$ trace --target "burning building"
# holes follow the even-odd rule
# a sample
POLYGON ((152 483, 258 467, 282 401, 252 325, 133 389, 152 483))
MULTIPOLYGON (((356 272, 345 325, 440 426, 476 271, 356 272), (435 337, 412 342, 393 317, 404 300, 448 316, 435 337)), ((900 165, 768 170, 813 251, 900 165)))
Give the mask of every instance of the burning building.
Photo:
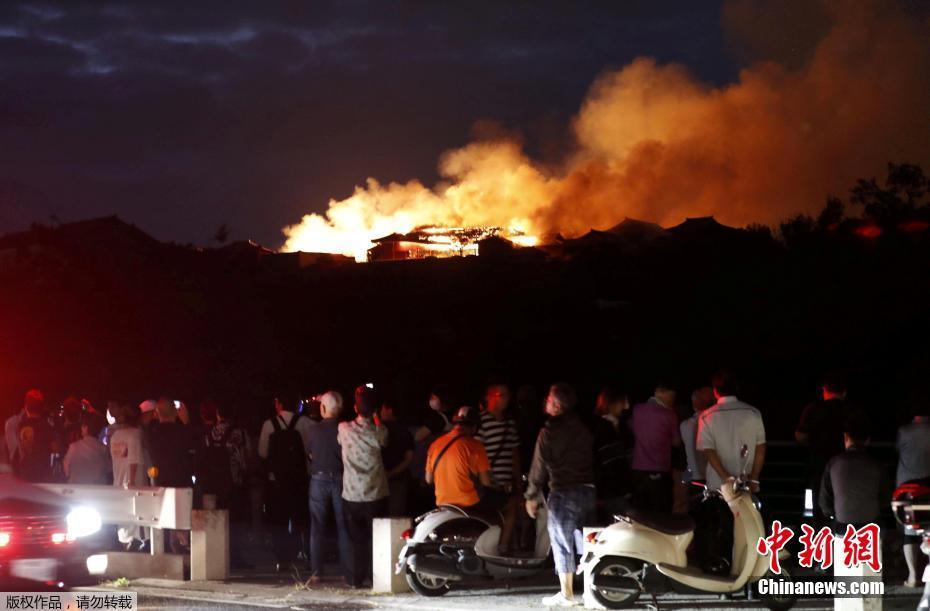
POLYGON ((505 240, 516 245, 529 246, 535 244, 536 240, 519 232, 498 227, 472 227, 468 228, 454 227, 424 226, 404 234, 395 233, 372 240, 374 246, 369 249, 367 258, 369 262, 421 259, 431 257, 442 258, 458 256, 478 256, 480 245, 489 239, 505 240))

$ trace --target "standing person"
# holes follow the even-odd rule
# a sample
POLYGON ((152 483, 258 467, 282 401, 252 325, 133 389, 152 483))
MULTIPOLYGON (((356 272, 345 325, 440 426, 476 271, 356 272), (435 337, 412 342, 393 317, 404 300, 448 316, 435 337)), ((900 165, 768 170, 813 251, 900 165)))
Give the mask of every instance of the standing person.
POLYGON ((355 409, 357 416, 354 421, 339 423, 337 439, 341 447, 344 472, 342 493, 350 542, 353 547, 353 556, 347 581, 350 587, 362 587, 371 580, 372 560, 372 522, 374 518, 383 516, 386 512, 389 493, 387 479, 380 450, 387 445, 388 432, 377 416, 378 403, 373 389, 363 385, 355 390, 355 409))
POLYGON ((216 508, 229 510, 231 550, 231 564, 237 568, 250 568, 241 555, 249 513, 249 477, 248 468, 251 445, 247 434, 242 428, 235 425, 235 413, 227 403, 213 404, 212 420, 203 419, 204 410, 201 404, 201 417, 206 429, 203 436, 205 450, 199 466, 200 473, 198 483, 202 478, 204 493, 216 495, 216 508))
POLYGON ((548 484, 550 491, 547 501, 549 510, 548 527, 556 570, 560 580, 560 593, 542 599, 545 606, 574 606, 573 580, 577 564, 577 557, 582 551, 582 529, 594 517, 596 498, 594 483, 594 438, 575 412, 577 398, 572 388, 566 384, 554 384, 550 389, 545 408, 550 418, 539 434, 529 475, 529 485, 525 495, 527 512, 532 518, 536 515, 544 487, 548 484))
POLYGON ((148 485, 146 472, 148 465, 144 454, 144 442, 141 429, 136 426, 136 420, 133 407, 122 404, 110 406, 110 411, 115 421, 110 427, 108 442, 113 468, 113 485, 124 488, 141 487, 148 485))
MULTIPOLYGON (((696 450, 697 436, 697 425, 700 414, 711 407, 717 402, 712 387, 706 386, 693 391, 691 397, 693 415, 681 422, 679 429, 687 461, 687 470, 685 474, 685 481, 702 483, 706 482, 706 468, 707 462, 704 454, 696 450)), ((700 491, 695 486, 694 491, 700 491)))
POLYGON ((436 439, 453 429, 450 411, 456 404, 447 391, 434 388, 429 396, 428 407, 424 412, 418 426, 413 428, 414 442, 414 454, 410 469, 412 477, 412 488, 411 501, 415 513, 419 514, 433 507, 434 491, 425 481, 425 474, 428 449, 436 439))
MULTIPOLYGON (((155 411, 157 420, 152 424, 147 432, 147 440, 153 467, 155 468, 154 485, 162 487, 189 488, 193 487, 193 455, 198 447, 194 436, 188 426, 188 416, 182 403, 162 398, 157 402, 155 411)), ((169 529, 169 547, 173 553, 182 553, 189 544, 187 531, 169 529)))
POLYGON ((172 400, 163 397, 157 403, 155 412, 156 418, 147 433, 147 438, 152 464, 157 470, 157 475, 153 478, 155 486, 188 488, 192 486, 193 466, 192 455, 197 445, 186 423, 180 420, 179 414, 180 410, 172 400))
POLYGON ((828 374, 823 380, 820 388, 821 400, 807 405, 803 411, 795 433, 796 441, 809 445, 809 454, 807 468, 808 489, 812 490, 814 523, 819 527, 825 525, 828 521, 822 512, 818 500, 820 496, 820 486, 826 464, 835 456, 844 451, 844 425, 850 413, 846 400, 847 393, 845 384, 841 378, 834 374, 828 374))
POLYGON ((657 384, 654 394, 647 402, 637 405, 633 408, 631 421, 634 440, 632 467, 632 502, 634 507, 640 510, 662 512, 670 512, 673 506, 672 457, 673 448, 680 448, 681 442, 677 415, 674 409, 676 392, 667 384, 657 384))
POLYGON ((484 444, 491 465, 492 485, 507 492, 517 487, 522 475, 519 451, 520 441, 515 421, 509 416, 508 410, 510 398, 510 392, 507 386, 502 384, 495 384, 488 387, 485 396, 485 407, 481 414, 481 425, 475 437, 484 444))
POLYGON ((25 394, 23 406, 19 411, 8 418, 5 422, 4 434, 6 445, 8 461, 11 466, 18 462, 19 458, 18 454, 19 450, 19 424, 22 419, 26 417, 27 410, 35 411, 41 409, 45 401, 43 393, 37 389, 31 389, 25 394))
MULTIPOLYGON (((721 508, 715 508, 713 502, 705 502, 702 489, 690 483, 706 484, 706 475, 707 461, 704 452, 697 450, 697 436, 700 414, 714 405, 716 401, 712 387, 707 386, 694 390, 691 395, 693 415, 682 421, 679 428, 687 462, 687 469, 683 478, 689 485, 685 495, 687 507, 677 512, 690 514, 697 524, 716 524, 718 520, 716 511, 721 508)), ((699 566, 716 570, 723 570, 718 566, 713 566, 718 560, 714 557, 718 546, 714 542, 715 535, 710 528, 697 528, 694 533, 693 548, 696 562, 699 566)))
POLYGON ((706 480, 709 487, 717 490, 726 480, 739 476, 744 464, 740 455, 742 446, 747 445, 749 452, 748 461, 745 466, 750 476, 753 493, 759 490, 758 479, 764 464, 766 447, 765 431, 761 413, 754 407, 737 399, 738 386, 733 374, 727 371, 719 371, 714 375, 712 384, 716 401, 713 407, 702 412, 698 420, 697 449, 703 452, 707 460, 706 480))
POLYGON ((309 506, 311 515, 310 548, 311 573, 307 585, 317 584, 323 576, 325 532, 331 514, 335 517, 340 562, 346 582, 350 580, 352 574, 351 565, 353 551, 349 541, 342 498, 344 469, 342 458, 342 450, 338 440, 339 417, 343 408, 343 397, 338 391, 327 391, 319 397, 322 420, 308 431, 306 450, 309 457, 311 474, 309 496, 309 506))
POLYGON ((861 413, 848 417, 844 427, 844 441, 845 451, 833 457, 825 467, 818 501, 824 516, 832 517, 834 530, 837 534, 845 534, 847 525, 852 525, 858 529, 870 523, 878 523, 881 509, 886 503, 891 494, 883 465, 866 450, 869 439, 869 422, 861 413))
POLYGON ((211 399, 206 399, 200 402, 198 413, 200 422, 200 428, 205 432, 210 430, 218 421, 218 414, 219 406, 217 402, 211 399))
POLYGON ((428 402, 429 408, 424 418, 422 426, 414 432, 414 438, 417 443, 425 441, 432 437, 443 434, 451 430, 454 425, 447 414, 451 408, 448 404, 448 398, 444 391, 433 390, 430 394, 428 402))
POLYGON ((629 508, 630 486, 630 457, 633 446, 633 439, 626 416, 629 410, 629 400, 626 392, 610 387, 602 389, 597 398, 593 431, 596 462, 595 470, 599 511, 601 523, 610 523, 612 516, 625 512, 629 508))
MULTIPOLYGON (((912 421, 898 428, 896 446, 899 457, 896 472, 896 484, 899 486, 907 481, 930 477, 930 402, 922 397, 915 397, 911 405, 912 421)), ((905 528, 903 551, 908 570, 908 576, 904 585, 908 587, 920 587, 920 582, 917 577, 917 569, 919 548, 922 537, 912 530, 905 528)))
POLYGON ((309 516, 308 486, 306 448, 309 432, 313 425, 310 421, 286 409, 283 401, 276 397, 274 401, 274 415, 263 423, 258 442, 258 454, 267 463, 268 477, 266 491, 266 506, 268 523, 272 531, 272 545, 278 571, 293 562, 303 550, 309 516))
POLYGON ((154 399, 147 399, 139 403, 138 409, 139 411, 139 415, 136 425, 146 433, 152 425, 157 421, 156 409, 158 401, 154 399))
POLYGON ((414 443, 414 437, 405 426, 396 420, 394 407, 385 402, 380 408, 380 419, 388 431, 388 443, 382 450, 382 458, 388 481, 389 492, 388 507, 388 517, 403 517, 407 515, 408 498, 410 491, 410 475, 409 468, 413 459, 414 443))
POLYGON ((522 476, 522 469, 519 450, 520 442, 516 423, 508 414, 510 392, 507 386, 502 384, 492 384, 487 388, 485 396, 485 407, 481 415, 481 425, 474 438, 483 443, 491 466, 491 490, 484 493, 497 493, 507 500, 504 505, 500 544, 500 553, 506 557, 511 552, 513 532, 520 504, 520 487, 522 476))
MULTIPOLYGON (((116 422, 109 428, 108 442, 113 470, 113 486, 124 488, 142 487, 148 485, 146 472, 147 468, 142 430, 135 425, 135 409, 126 404, 111 404, 109 410, 116 422)), ((140 550, 144 543, 144 530, 133 524, 118 527, 117 535, 120 542, 130 551, 138 541, 140 550)))
POLYGON ((248 470, 249 456, 251 452, 251 443, 245 430, 235 424, 235 412, 228 404, 214 404, 213 420, 202 422, 205 427, 203 443, 207 450, 204 456, 202 472, 204 491, 217 496, 217 507, 221 509, 229 509, 231 520, 236 516, 244 516, 247 512, 247 508, 239 505, 247 501, 248 470))
POLYGON ((68 482, 74 484, 91 484, 104 485, 110 482, 112 464, 108 448, 98 440, 98 436, 104 425, 104 419, 99 415, 92 413, 84 413, 81 421, 81 432, 83 437, 69 445, 63 460, 63 468, 68 482))
POLYGON ((72 395, 63 400, 61 414, 62 418, 61 427, 61 434, 62 448, 65 452, 71 444, 83 438, 82 431, 83 425, 82 412, 83 406, 81 401, 72 395))
MULTIPOLYGON (((716 401, 714 406, 702 412, 698 418, 697 450, 703 452, 707 460, 706 477, 707 487, 717 491, 724 483, 740 475, 744 466, 750 476, 752 492, 759 491, 759 476, 764 465, 766 446, 765 431, 761 414, 758 409, 737 399, 738 385, 732 372, 722 370, 713 375, 712 384, 716 401), (749 451, 745 463, 740 454, 744 444, 749 451)), ((725 561, 717 567, 722 572, 729 568, 733 539, 733 518, 728 506, 720 498, 708 502, 704 513, 708 520, 707 528, 714 533, 710 538, 712 549, 708 552, 713 562, 725 561)))
POLYGON ((46 417, 46 413, 44 401, 27 401, 25 412, 18 423, 17 432, 17 448, 12 465, 15 474, 21 479, 29 482, 40 483, 46 483, 54 481, 52 468, 52 456, 57 450, 57 446, 54 432, 46 417))

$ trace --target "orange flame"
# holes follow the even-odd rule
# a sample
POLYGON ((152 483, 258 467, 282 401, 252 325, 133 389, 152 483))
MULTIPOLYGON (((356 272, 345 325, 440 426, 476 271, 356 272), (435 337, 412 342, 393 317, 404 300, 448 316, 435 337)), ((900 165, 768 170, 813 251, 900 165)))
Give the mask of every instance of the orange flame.
MULTIPOLYGON (((824 3, 831 22, 804 65, 791 68, 767 60, 744 69, 736 83, 716 88, 695 80, 685 68, 640 58, 620 70, 606 73, 595 82, 572 124, 576 147, 557 168, 531 161, 516 142, 501 140, 475 142, 443 154, 439 166, 442 182, 430 188, 415 180, 384 185, 371 178, 347 199, 330 202, 326 214, 308 214, 297 224, 285 227, 285 249, 346 253, 363 260, 372 239, 429 225, 460 227, 497 226, 521 231, 527 244, 557 232, 570 237, 594 228, 607 229, 627 216, 669 225, 690 216, 713 215, 726 224, 775 223, 795 213, 819 211, 827 194, 843 192, 859 178, 882 173, 888 161, 930 162, 930 125, 925 116, 926 100, 930 98, 930 25, 877 1, 824 3)), ((730 0, 743 11, 767 10, 751 0, 730 0)), ((764 27, 766 19, 746 20, 764 27)))
POLYGON ((407 233, 420 226, 468 227, 483 226, 502 226, 515 234, 523 234, 523 243, 536 243, 535 226, 531 219, 542 202, 552 200, 551 182, 522 153, 516 144, 508 142, 479 142, 445 154, 440 165, 441 174, 447 181, 431 189, 414 180, 403 184, 394 183, 384 186, 373 179, 368 179, 366 188, 357 187, 353 195, 343 201, 331 201, 325 216, 314 214, 304 216, 301 223, 284 229, 287 239, 284 251, 305 250, 349 254, 363 261, 373 239, 393 233, 407 233))

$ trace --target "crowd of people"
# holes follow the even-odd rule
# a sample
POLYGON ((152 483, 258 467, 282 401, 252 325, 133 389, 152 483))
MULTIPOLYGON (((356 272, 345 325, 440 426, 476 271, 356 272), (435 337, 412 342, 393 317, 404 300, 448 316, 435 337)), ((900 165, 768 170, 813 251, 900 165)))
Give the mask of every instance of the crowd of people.
MULTIPOLYGON (((693 554, 707 571, 727 571, 732 538, 732 516, 724 503, 696 502, 699 482, 716 489, 731 478, 744 474, 757 493, 766 455, 766 435, 760 410, 738 399, 737 381, 725 370, 690 394, 690 415, 679 417, 679 398, 672 384, 659 382, 647 400, 632 406, 627 392, 609 386, 599 394, 591 418, 579 408, 577 395, 568 384, 552 384, 540 410, 523 390, 514 399, 507 384, 489 384, 478 406, 459 406, 442 392, 431 393, 425 416, 413 427, 400 423, 392 403, 381 401, 371 384, 357 387, 350 406, 338 391, 328 391, 298 406, 277 397, 255 440, 226 405, 204 401, 193 416, 184 403, 166 397, 134 405, 111 400, 103 410, 69 396, 58 410, 49 410, 40 390, 26 392, 23 409, 7 419, 0 451, 18 476, 26 481, 147 486, 193 487, 198 505, 228 509, 233 526, 233 565, 247 566, 239 539, 264 523, 279 568, 302 560, 309 566, 309 586, 324 577, 328 534, 335 531, 340 571, 349 587, 370 584, 372 526, 374 517, 414 515, 437 505, 452 504, 476 514, 499 514, 502 524, 498 553, 504 557, 533 550, 534 518, 543 502, 547 505, 549 534, 561 589, 546 605, 570 605, 583 525, 609 522, 615 514, 631 512, 692 512, 699 520, 693 554)), ((881 466, 865 449, 870 430, 863 412, 848 407, 843 383, 831 378, 823 383, 823 397, 805 409, 795 436, 810 447, 809 483, 814 493, 817 522, 843 527, 876 521, 890 494, 881 466)), ((916 407, 913 422, 900 429, 898 482, 930 476, 930 426, 926 406, 916 407)), ((143 549, 148 543, 142 530, 128 525, 118 531, 118 541, 128 549, 143 549)), ((910 534, 905 546, 910 585, 916 584, 916 540, 910 534)), ((176 551, 187 548, 186 532, 170 532, 169 546, 176 551)))

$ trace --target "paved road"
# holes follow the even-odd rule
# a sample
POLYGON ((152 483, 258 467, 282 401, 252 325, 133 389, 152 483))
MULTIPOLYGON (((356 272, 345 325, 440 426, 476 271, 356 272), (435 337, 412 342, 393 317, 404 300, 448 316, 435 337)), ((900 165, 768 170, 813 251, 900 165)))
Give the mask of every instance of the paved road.
POLYGON ((325 611, 338 611, 370 609, 370 606, 347 605, 331 606, 315 604, 303 605, 291 605, 287 604, 275 605, 259 605, 246 602, 234 602, 227 600, 192 600, 188 598, 144 595, 140 593, 137 608, 141 611, 164 609, 181 609, 193 611, 224 609, 234 611, 280 609, 311 609, 325 611))
MULTIPOLYGON (((424 598, 412 594, 392 595, 379 595, 337 587, 332 583, 308 590, 288 581, 239 582, 229 583, 208 582, 196 584, 161 580, 137 580, 128 588, 139 592, 140 609, 296 609, 367 610, 376 608, 388 609, 474 611, 481 610, 509 611, 520 609, 542 609, 541 598, 553 592, 553 585, 544 580, 537 582, 492 583, 453 591, 441 598, 424 598)), ((700 608, 727 611, 762 608, 759 603, 740 599, 722 601, 712 596, 667 595, 659 598, 660 609, 671 611, 700 608)), ((915 592, 893 588, 883 602, 885 611, 910 611, 916 608, 919 595, 915 592)), ((801 611, 833 609, 833 600, 801 600, 794 609, 801 611)), ((635 608, 641 610, 649 608, 649 600, 641 599, 635 608)))

